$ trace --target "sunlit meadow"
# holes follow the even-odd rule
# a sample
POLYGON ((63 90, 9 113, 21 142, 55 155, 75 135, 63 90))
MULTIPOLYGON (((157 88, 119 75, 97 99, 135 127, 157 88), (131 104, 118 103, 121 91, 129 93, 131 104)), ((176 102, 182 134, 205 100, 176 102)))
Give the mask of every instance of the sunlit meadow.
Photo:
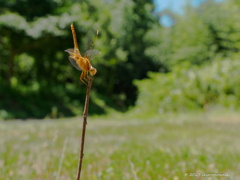
MULTIPOLYGON (((140 120, 129 118, 125 115, 114 118, 110 116, 103 118, 94 117, 88 119, 83 164, 83 169, 81 178, 90 180, 99 179, 107 180, 126 179, 150 179, 154 180, 159 179, 202 179, 206 177, 202 177, 190 176, 190 173, 225 173, 229 176, 213 177, 207 177, 210 179, 236 179, 240 178, 240 149, 239 138, 240 118, 239 114, 233 113, 220 116, 216 114, 199 114, 190 115, 173 115, 160 118, 156 117, 151 120, 140 120)), ((68 180, 76 178, 81 135, 81 125, 82 117, 70 119, 52 120, 38 121, 34 120, 24 121, 1 121, 0 124, 0 164, 0 179, 7 180, 7 179, 30 180, 57 179, 68 180)))

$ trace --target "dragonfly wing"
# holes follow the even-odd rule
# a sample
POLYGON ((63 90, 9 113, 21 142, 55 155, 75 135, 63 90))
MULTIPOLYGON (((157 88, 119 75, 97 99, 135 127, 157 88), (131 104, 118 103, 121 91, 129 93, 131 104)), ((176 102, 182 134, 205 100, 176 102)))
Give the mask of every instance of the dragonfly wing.
POLYGON ((74 53, 80 55, 81 55, 79 49, 75 48, 74 49, 74 53))
POLYGON ((96 26, 92 26, 88 31, 85 37, 84 44, 84 52, 85 52, 90 49, 92 49, 93 46, 97 38, 98 34, 98 28, 96 26))
POLYGON ((95 57, 101 54, 101 52, 95 49, 91 49, 93 50, 87 50, 85 53, 84 57, 86 57, 90 60, 94 59, 95 57))
POLYGON ((64 50, 67 52, 71 55, 75 54, 80 55, 81 55, 79 49, 73 48, 69 48, 71 49, 64 50))
POLYGON ((82 71, 82 70, 77 63, 76 60, 70 57, 69 58, 70 63, 77 69, 77 70, 82 71))

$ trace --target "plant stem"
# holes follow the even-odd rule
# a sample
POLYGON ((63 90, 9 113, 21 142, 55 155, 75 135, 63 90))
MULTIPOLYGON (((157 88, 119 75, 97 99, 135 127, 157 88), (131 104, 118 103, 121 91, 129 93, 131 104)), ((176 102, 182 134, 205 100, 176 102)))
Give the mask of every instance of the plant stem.
POLYGON ((83 156, 84 154, 83 155, 84 146, 85 134, 87 122, 88 108, 89 101, 90 89, 91 91, 92 78, 89 78, 88 83, 86 98, 85 102, 85 106, 83 114, 83 125, 82 132, 81 145, 79 157, 78 171, 77 174, 77 180, 81 179, 80 178, 82 163, 83 156))

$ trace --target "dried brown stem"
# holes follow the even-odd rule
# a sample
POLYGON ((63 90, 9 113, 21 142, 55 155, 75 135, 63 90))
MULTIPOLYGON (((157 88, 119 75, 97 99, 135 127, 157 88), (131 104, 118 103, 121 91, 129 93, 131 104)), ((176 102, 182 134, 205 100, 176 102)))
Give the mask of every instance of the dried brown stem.
POLYGON ((90 89, 91 91, 92 78, 89 78, 88 83, 86 98, 85 102, 85 106, 83 114, 83 127, 82 132, 81 145, 79 157, 78 171, 77 174, 77 180, 81 179, 80 178, 82 164, 83 154, 84 156, 83 152, 84 148, 85 134, 87 122, 88 108, 89 101, 90 89))

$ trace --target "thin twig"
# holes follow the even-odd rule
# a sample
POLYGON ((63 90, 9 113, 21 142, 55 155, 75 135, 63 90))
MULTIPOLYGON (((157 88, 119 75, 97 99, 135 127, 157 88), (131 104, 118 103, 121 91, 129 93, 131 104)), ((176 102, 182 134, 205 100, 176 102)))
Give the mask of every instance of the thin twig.
POLYGON ((83 154, 84 156, 83 152, 84 148, 85 132, 87 123, 88 107, 89 101, 90 89, 91 91, 92 78, 89 78, 86 97, 85 104, 85 106, 83 116, 83 127, 82 132, 81 145, 79 157, 78 171, 77 174, 77 180, 81 179, 80 178, 82 164, 83 154))
POLYGON ((137 176, 133 162, 132 162, 130 157, 128 157, 129 165, 130 163, 132 174, 133 172, 134 180, 139 180, 138 176, 137 176))
POLYGON ((60 176, 62 165, 65 153, 67 144, 68 142, 68 137, 65 138, 65 139, 63 148, 60 161, 59 166, 58 172, 56 178, 56 180, 58 180, 60 176))

